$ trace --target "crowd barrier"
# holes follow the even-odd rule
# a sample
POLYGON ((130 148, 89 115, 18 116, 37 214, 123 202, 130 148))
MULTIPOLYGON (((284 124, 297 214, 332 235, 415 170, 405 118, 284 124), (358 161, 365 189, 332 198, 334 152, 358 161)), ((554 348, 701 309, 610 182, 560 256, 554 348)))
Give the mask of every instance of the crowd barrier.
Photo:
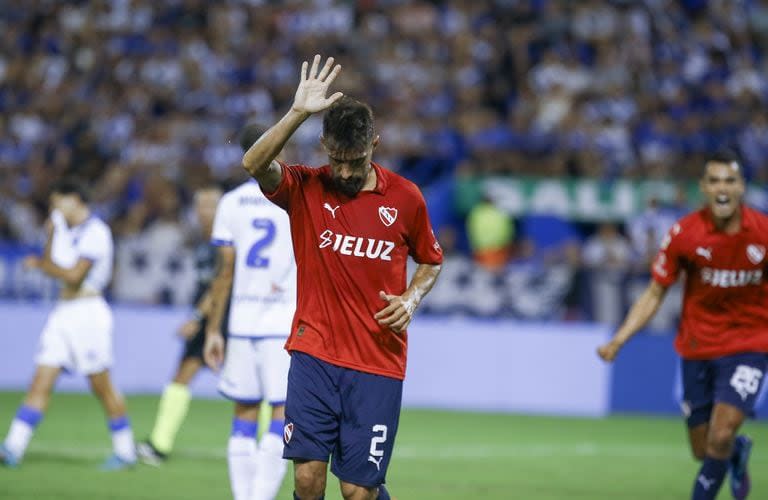
MULTIPOLYGON (((598 361, 595 350, 611 333, 607 327, 588 323, 542 323, 419 316, 409 328, 409 357, 403 404, 408 407, 599 417, 614 412, 632 412, 666 414, 678 413, 679 385, 678 360, 672 348, 672 336, 638 336, 622 352, 617 363, 610 366, 598 361)), ((172 376, 183 345, 174 333, 189 312, 185 308, 114 306, 115 322, 114 346, 115 356, 114 379, 125 393, 159 393, 172 376)), ((0 390, 23 390, 30 381, 38 338, 52 303, 0 302, 0 390)), ((217 397, 215 375, 206 370, 193 382, 192 391, 196 396, 217 397)), ((86 391, 87 383, 81 376, 61 376, 57 389, 64 391, 86 391)), ((768 406, 763 397, 757 414, 768 415, 768 406)))

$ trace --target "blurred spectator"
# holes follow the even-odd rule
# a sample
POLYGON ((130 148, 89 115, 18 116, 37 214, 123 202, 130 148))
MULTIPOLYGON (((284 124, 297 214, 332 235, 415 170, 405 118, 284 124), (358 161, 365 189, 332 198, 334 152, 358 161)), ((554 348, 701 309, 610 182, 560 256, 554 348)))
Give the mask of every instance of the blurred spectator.
POLYGON ((514 225, 510 216, 494 205, 490 200, 486 198, 472 208, 467 218, 467 229, 470 245, 474 260, 481 266, 491 271, 500 271, 508 261, 512 242, 514 238, 514 225))
POLYGON ((590 279, 593 319, 599 322, 616 326, 622 317, 623 307, 623 292, 622 287, 633 260, 633 252, 628 240, 620 232, 615 223, 606 222, 599 225, 596 234, 586 240, 582 252, 582 261, 585 268, 590 274, 590 279))
MULTIPOLYGON (((699 177, 702 157, 724 145, 739 147, 747 174, 758 183, 768 181, 768 73, 768 7, 757 1, 587 0, 458 0, 450 2, 386 0, 277 2, 257 0, 135 0, 59 2, 28 0, 22 9, 0 8, 0 236, 31 246, 40 242, 50 183, 63 173, 76 173, 93 181, 95 208, 114 227, 118 240, 118 271, 114 286, 116 297, 145 302, 181 302, 185 292, 185 218, 193 188, 212 179, 231 186, 242 178, 236 131, 253 118, 269 122, 289 106, 295 90, 298 63, 318 52, 335 55, 345 69, 334 85, 340 90, 371 103, 382 140, 375 159, 430 190, 453 189, 462 202, 458 215, 444 202, 437 220, 450 222, 459 242, 464 242, 465 217, 484 193, 479 176, 553 176, 609 182, 619 179, 651 178, 689 182, 699 177), (173 286, 152 284, 169 278, 173 286)), ((567 219, 552 223, 521 219, 519 240, 550 263, 573 268, 578 261, 578 234, 567 219), (567 243, 549 246, 544 227, 567 243)), ((635 250, 646 258, 670 216, 650 209, 627 225, 635 250)), ((320 120, 308 121, 285 149, 285 160, 304 157, 325 161, 317 142, 320 120)))

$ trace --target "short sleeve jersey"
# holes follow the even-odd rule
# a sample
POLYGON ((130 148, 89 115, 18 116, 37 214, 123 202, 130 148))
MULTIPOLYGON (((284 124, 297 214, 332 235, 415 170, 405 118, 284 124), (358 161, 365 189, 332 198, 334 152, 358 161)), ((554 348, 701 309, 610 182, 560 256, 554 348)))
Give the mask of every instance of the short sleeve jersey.
POLYGON ((283 177, 278 189, 266 196, 289 213, 298 269, 298 295, 297 310, 286 347, 290 351, 302 351, 335 365, 402 380, 405 376, 407 353, 407 332, 397 333, 379 324, 373 316, 387 305, 379 296, 379 291, 400 296, 406 289, 406 265, 409 254, 417 263, 435 265, 442 263, 442 251, 433 233, 422 193, 412 182, 374 163, 377 180, 376 187, 350 198, 333 189, 330 165, 317 168, 282 165, 283 177))
POLYGON ((256 181, 249 181, 222 196, 217 209, 212 234, 212 243, 217 246, 234 246, 236 256, 234 277, 230 301, 229 324, 229 335, 235 337, 288 337, 296 305, 296 267, 293 252, 288 218, 286 213, 267 200, 256 181))
POLYGON ((676 349, 684 359, 710 359, 742 352, 768 352, 768 282, 765 277, 768 266, 768 216, 748 207, 742 207, 742 228, 736 234, 727 234, 716 229, 707 208, 688 215, 673 225, 652 265, 652 274, 655 281, 664 286, 672 285, 682 272, 685 276, 682 317, 675 343, 676 349))
POLYGON ((77 226, 68 227, 59 213, 54 212, 52 216, 54 231, 51 256, 54 263, 65 268, 72 268, 81 259, 89 260, 92 264, 82 283, 82 288, 101 293, 109 284, 112 276, 114 251, 112 234, 107 224, 97 217, 92 216, 77 226))

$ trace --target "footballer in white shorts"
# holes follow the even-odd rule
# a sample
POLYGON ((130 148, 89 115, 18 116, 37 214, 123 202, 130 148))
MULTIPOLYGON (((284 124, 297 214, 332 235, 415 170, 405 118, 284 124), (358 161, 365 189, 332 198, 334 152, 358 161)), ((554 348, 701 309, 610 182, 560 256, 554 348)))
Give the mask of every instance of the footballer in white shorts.
POLYGON ((50 314, 40 337, 38 353, 35 360, 37 365, 58 366, 69 372, 76 373, 87 376, 101 372, 110 368, 113 362, 112 351, 112 337, 113 321, 112 312, 105 300, 100 295, 59 302, 50 314))
MULTIPOLYGON (((296 270, 288 214, 265 198, 257 182, 250 180, 224 195, 218 205, 212 231, 212 243, 219 248, 219 269, 211 287, 212 305, 206 332, 204 359, 215 369, 223 362, 219 385, 220 392, 235 403, 231 434, 228 444, 228 466, 232 493, 235 500, 273 500, 279 491, 287 466, 283 457, 284 406, 287 392, 287 380, 290 357, 283 347, 290 331, 296 304, 296 270), (272 405, 272 420, 257 441, 260 403, 265 400, 272 405), (223 311, 231 290, 226 350, 221 329, 223 311)), ((245 149, 254 142, 248 140, 245 149)))
POLYGON ((218 388, 221 394, 227 398, 236 402, 256 404, 264 400, 273 406, 285 404, 287 389, 287 375, 290 363, 290 356, 284 348, 286 339, 282 337, 230 337, 227 344, 225 360, 221 373, 218 388))

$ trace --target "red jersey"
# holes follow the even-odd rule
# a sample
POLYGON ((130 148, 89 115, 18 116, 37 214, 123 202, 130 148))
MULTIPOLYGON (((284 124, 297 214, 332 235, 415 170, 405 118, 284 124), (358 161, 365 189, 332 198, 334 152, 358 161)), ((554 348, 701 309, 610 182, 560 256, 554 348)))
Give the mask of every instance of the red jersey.
POLYGON ((379 291, 400 296, 407 288, 406 262, 409 254, 419 263, 434 265, 442 263, 442 251, 433 233, 422 194, 413 183, 373 163, 378 182, 374 190, 361 192, 353 199, 333 190, 331 167, 282 166, 283 179, 277 189, 265 196, 288 212, 298 271, 297 307, 286 350, 304 352, 335 365, 403 380, 406 368, 407 335, 379 325, 374 315, 387 305, 379 296, 379 291))
POLYGON ((766 250, 768 246, 768 216, 748 207, 741 207, 741 230, 735 234, 727 234, 715 228, 709 211, 706 207, 683 218, 671 228, 652 266, 653 279, 663 286, 670 286, 676 281, 681 271, 685 272, 684 292, 682 315, 675 346, 681 357, 688 359, 710 359, 743 352, 768 352, 768 290, 766 250))

